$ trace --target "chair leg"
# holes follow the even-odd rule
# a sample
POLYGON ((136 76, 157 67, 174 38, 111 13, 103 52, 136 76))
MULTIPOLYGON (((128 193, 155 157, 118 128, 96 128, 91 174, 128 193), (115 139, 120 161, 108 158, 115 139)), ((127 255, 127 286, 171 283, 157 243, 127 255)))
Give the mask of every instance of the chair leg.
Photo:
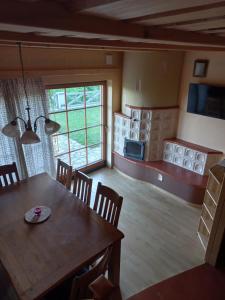
POLYGON ((111 257, 109 263, 109 267, 108 271, 109 279, 115 286, 119 286, 120 280, 120 267, 121 249, 121 240, 119 240, 113 245, 112 250, 111 257))

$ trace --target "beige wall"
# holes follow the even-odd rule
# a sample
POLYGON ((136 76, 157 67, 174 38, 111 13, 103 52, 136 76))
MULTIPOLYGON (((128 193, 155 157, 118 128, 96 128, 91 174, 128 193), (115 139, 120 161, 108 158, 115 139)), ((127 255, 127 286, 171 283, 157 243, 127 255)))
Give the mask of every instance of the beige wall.
MULTIPOLYGON (((38 48, 34 48, 22 47, 23 59, 26 70, 38 70, 61 69, 65 70, 66 69, 83 68, 87 69, 96 68, 120 68, 122 63, 122 57, 121 53, 117 52, 111 52, 113 56, 113 66, 107 66, 105 62, 105 53, 111 53, 106 51, 96 50, 76 50, 68 49, 38 48)), ((20 68, 18 48, 14 46, 15 47, 6 47, 0 46, 0 51, 1 55, 0 60, 0 70, 14 70, 20 68)))
POLYGON ((208 147, 225 152, 225 120, 216 119, 214 118, 197 115, 186 112, 187 108, 187 99, 188 93, 189 83, 193 82, 197 82, 206 83, 225 86, 225 53, 209 52, 188 52, 185 56, 184 64, 183 68, 181 85, 180 90, 180 112, 177 136, 182 139, 204 146, 208 147), (192 77, 193 68, 195 59, 208 59, 209 63, 207 77, 203 78, 192 77))
POLYGON ((123 78, 122 101, 122 108, 123 112, 126 104, 149 107, 159 106, 159 107, 176 105, 178 102, 178 95, 183 58, 183 52, 161 51, 157 52, 153 51, 151 52, 129 52, 125 53, 124 58, 123 78))
MULTIPOLYGON (((122 63, 123 55, 119 52, 113 52, 86 50, 55 49, 45 48, 23 48, 24 66, 25 66, 26 74, 30 76, 41 76, 46 85, 55 84, 71 83, 97 81, 107 81, 107 128, 107 161, 109 166, 111 165, 112 155, 112 133, 113 111, 119 111, 121 107, 121 89, 122 63), (113 57, 113 65, 106 65, 106 54, 111 54, 113 57)), ((20 70, 18 51, 17 47, 0 47, 0 78, 13 78, 21 75, 20 70)))

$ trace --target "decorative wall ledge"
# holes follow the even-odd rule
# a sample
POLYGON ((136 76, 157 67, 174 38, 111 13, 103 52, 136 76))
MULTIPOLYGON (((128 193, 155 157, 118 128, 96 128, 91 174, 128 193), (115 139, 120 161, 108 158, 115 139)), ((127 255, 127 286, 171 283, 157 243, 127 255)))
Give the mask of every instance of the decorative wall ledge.
POLYGON ((202 204, 203 202, 208 176, 203 176, 184 169, 180 167, 164 161, 147 162, 145 161, 135 161, 124 157, 115 152, 113 153, 114 163, 114 167, 124 173, 131 177, 148 182, 157 186, 185 200, 194 204, 202 204))

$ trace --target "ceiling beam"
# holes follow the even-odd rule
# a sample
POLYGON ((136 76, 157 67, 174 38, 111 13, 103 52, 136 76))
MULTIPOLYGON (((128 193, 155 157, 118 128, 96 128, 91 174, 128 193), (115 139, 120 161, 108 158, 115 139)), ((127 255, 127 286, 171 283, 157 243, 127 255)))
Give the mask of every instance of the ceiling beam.
POLYGON ((121 2, 121 0, 69 0, 70 2, 70 7, 74 10, 72 11, 76 11, 76 12, 92 8, 97 7, 103 5, 110 4, 116 2, 121 2))
POLYGON ((221 20, 225 19, 225 15, 223 15, 219 16, 209 17, 196 19, 183 21, 173 22, 160 24, 160 26, 166 26, 164 27, 170 26, 174 26, 189 25, 203 23, 210 21, 214 21, 221 20))
MULTIPOLYGON (((18 6, 23 4, 23 2, 26 3, 28 10, 35 6, 38 7, 44 4, 47 8, 47 6, 51 6, 53 8, 57 6, 60 6, 71 10, 74 12, 80 12, 80 11, 96 7, 103 5, 110 4, 116 2, 120 2, 123 0, 8 0, 8 5, 14 6, 18 7, 18 6)), ((4 1, 5 0, 1 1, 4 2, 4 1)))
POLYGON ((30 15, 32 16, 39 13, 39 17, 46 17, 50 15, 55 16, 59 16, 57 17, 68 15, 69 13, 67 6, 69 0, 55 0, 53 3, 53 0, 41 0, 24 2, 27 0, 20 1, 16 0, 1 0, 0 3, 0 24, 1 22, 1 17, 3 12, 9 16, 15 19, 19 14, 20 18, 26 18, 30 15), (11 9, 11 14, 10 12, 11 9))
POLYGON ((216 33, 219 32, 217 33, 221 32, 222 29, 224 32, 225 28, 223 25, 223 27, 209 28, 202 30, 200 30, 208 33, 214 33, 214 32, 216 33))
POLYGON ((120 50, 118 51, 127 50, 145 51, 154 50, 177 50, 190 51, 194 50, 205 51, 220 51, 225 52, 225 47, 218 47, 187 45, 180 45, 161 43, 157 43, 129 42, 117 40, 113 40, 87 39, 78 38, 58 37, 50 37, 33 34, 16 33, 6 32, 0 31, 0 44, 4 45, 9 43, 13 45, 17 43, 17 42, 21 42, 23 45, 37 47, 43 46, 49 48, 67 48, 71 49, 75 48, 84 49, 112 50, 120 50))
POLYGON ((223 37, 215 36, 204 34, 197 32, 180 30, 178 29, 174 29, 159 27, 153 27, 155 26, 146 28, 146 37, 150 38, 154 40, 174 41, 175 42, 194 43, 217 45, 225 45, 225 40, 223 37))
POLYGON ((125 21, 135 23, 133 22, 138 22, 148 20, 159 18, 184 14, 200 11, 205 10, 207 10, 220 7, 225 7, 225 1, 220 1, 214 3, 201 5, 189 7, 178 9, 161 12, 150 14, 138 17, 126 19, 125 21))
MULTIPOLYGON (((118 20, 115 20, 88 15, 77 14, 76 16, 65 11, 56 9, 54 13, 48 12, 50 13, 34 10, 27 12, 27 4, 21 3, 18 9, 12 11, 11 6, 5 4, 8 2, 5 0, 1 0, 0 5, 0 23, 4 24, 13 24, 16 30, 18 25, 26 26, 29 32, 30 26, 32 31, 44 31, 47 33, 53 31, 57 31, 61 35, 72 35, 78 33, 86 33, 98 35, 98 38, 115 37, 118 39, 122 39, 126 37, 141 39, 163 41, 170 41, 182 43, 188 43, 193 44, 193 43, 225 46, 225 41, 224 37, 207 35, 200 33, 160 27, 145 26, 137 24, 132 24, 118 20), (26 12, 26 15, 22 14, 21 10, 26 12)), ((1 29, 1 24, 0 25, 0 31, 1 29)))

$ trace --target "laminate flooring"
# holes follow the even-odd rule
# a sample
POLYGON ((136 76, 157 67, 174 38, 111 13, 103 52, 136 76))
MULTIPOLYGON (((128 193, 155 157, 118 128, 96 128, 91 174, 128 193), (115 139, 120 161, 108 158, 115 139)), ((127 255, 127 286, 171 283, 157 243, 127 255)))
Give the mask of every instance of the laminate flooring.
POLYGON ((93 187, 91 204, 93 205, 94 198, 98 181, 116 190, 124 199, 118 228, 126 235, 122 241, 121 260, 121 278, 120 283, 123 300, 149 286, 159 282, 167 278, 203 263, 204 253, 197 236, 197 230, 201 211, 200 207, 193 206, 175 196, 157 188, 150 184, 130 178, 113 169, 104 168, 89 174, 93 179, 93 187))

